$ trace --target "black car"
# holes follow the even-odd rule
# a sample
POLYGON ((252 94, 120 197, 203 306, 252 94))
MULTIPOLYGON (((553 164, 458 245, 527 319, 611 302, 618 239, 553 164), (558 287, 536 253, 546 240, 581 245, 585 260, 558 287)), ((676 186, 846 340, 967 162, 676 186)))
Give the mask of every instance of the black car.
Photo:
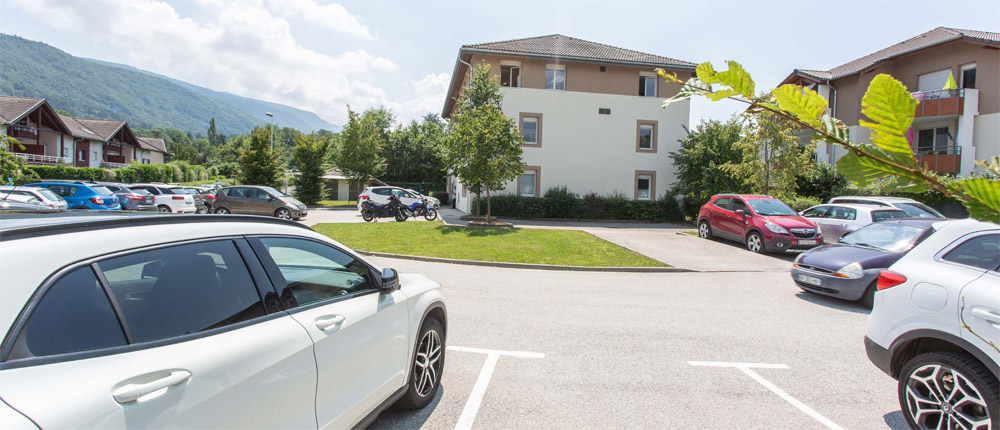
POLYGON ((916 245, 934 233, 934 225, 944 220, 940 218, 922 218, 918 219, 896 219, 873 223, 845 235, 836 243, 812 249, 801 254, 796 258, 791 271, 792 278, 799 287, 806 291, 860 302, 866 306, 871 307, 879 273, 897 261, 916 245))
POLYGON ((118 197, 122 210, 141 211, 157 211, 158 209, 155 203, 155 198, 152 194, 145 190, 137 190, 129 189, 128 184, 104 182, 97 184, 108 189, 118 197))

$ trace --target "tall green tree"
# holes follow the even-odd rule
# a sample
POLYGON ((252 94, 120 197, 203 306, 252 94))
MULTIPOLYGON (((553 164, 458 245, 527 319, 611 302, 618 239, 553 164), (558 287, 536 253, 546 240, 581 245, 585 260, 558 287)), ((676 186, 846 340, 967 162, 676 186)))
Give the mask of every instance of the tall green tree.
POLYGON ((422 122, 412 121, 406 126, 399 126, 393 130, 385 147, 383 153, 386 160, 385 181, 445 183, 445 165, 441 156, 440 147, 447 135, 447 129, 444 123, 434 114, 427 114, 422 122))
POLYGON ((384 109, 369 109, 360 114, 348 108, 348 121, 341 132, 336 159, 336 164, 341 173, 353 182, 363 186, 373 178, 382 174, 386 164, 383 154, 383 147, 387 144, 389 132, 388 127, 391 123, 385 123, 384 109))
POLYGON ((294 158, 300 172, 294 179, 296 198, 305 204, 314 204, 322 199, 325 192, 322 177, 325 173, 325 163, 331 139, 314 134, 304 135, 300 133, 297 139, 298 142, 294 150, 294 158))
POLYGON ((4 135, 0 135, 0 183, 4 184, 13 183, 13 180, 20 176, 23 171, 28 167, 23 159, 13 154, 9 149, 11 145, 22 147, 20 143, 17 139, 4 135))
POLYGON ((239 175, 241 183, 254 185, 277 186, 279 174, 281 173, 281 166, 278 159, 270 148, 270 130, 266 127, 255 127, 251 133, 248 146, 243 149, 239 159, 240 171, 239 175))
POLYGON ((210 144, 214 145, 218 145, 218 136, 216 128, 215 119, 213 116, 210 120, 209 127, 207 133, 207 138, 210 144))
POLYGON ((458 103, 458 110, 452 118, 450 134, 442 146, 443 157, 446 164, 466 186, 479 187, 487 194, 487 222, 491 221, 491 192, 503 189, 506 183, 517 178, 524 171, 525 163, 521 160, 523 139, 514 120, 504 115, 501 109, 503 95, 500 91, 499 78, 490 76, 490 66, 484 62, 470 71, 469 84, 458 103))
POLYGON ((751 187, 723 166, 741 163, 744 157, 743 151, 737 145, 741 138, 742 124, 738 117, 734 116, 725 122, 714 120, 702 120, 693 130, 685 129, 688 134, 680 140, 680 150, 669 153, 676 171, 677 182, 673 184, 673 193, 685 196, 685 208, 698 208, 713 195, 725 192, 749 192, 751 187))

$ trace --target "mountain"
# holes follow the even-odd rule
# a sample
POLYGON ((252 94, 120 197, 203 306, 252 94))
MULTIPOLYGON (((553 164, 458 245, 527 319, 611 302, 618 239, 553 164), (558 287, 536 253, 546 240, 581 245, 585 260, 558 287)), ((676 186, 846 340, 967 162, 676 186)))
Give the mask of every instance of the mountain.
POLYGON ((71 116, 85 118, 125 120, 134 128, 164 127, 181 129, 196 135, 205 134, 210 118, 215 117, 218 132, 225 134, 247 133, 255 125, 266 124, 265 112, 273 112, 277 125, 296 128, 305 132, 323 129, 335 131, 340 129, 312 113, 286 106, 214 91, 127 66, 78 58, 43 43, 31 41, 15 36, 0 34, 0 50, 4 56, 0 68, 0 95, 46 98, 53 108, 69 112, 71 116))

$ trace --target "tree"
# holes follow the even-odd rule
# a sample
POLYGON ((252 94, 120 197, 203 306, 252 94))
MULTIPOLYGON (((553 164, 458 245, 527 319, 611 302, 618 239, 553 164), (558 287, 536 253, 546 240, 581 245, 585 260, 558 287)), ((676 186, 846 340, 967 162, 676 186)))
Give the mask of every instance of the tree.
POLYGON ((383 148, 388 140, 388 130, 384 122, 385 116, 376 110, 370 109, 359 115, 348 107, 348 122, 344 127, 342 131, 336 158, 336 164, 341 173, 352 181, 362 186, 370 181, 374 177, 382 173, 386 164, 383 154, 383 148))
POLYGON ((451 131, 442 148, 445 163, 465 185, 473 189, 480 188, 487 194, 487 224, 491 219, 491 192, 503 189, 506 182, 516 179, 524 171, 525 163, 521 160, 523 139, 519 132, 515 121, 502 113, 501 106, 503 96, 499 89, 499 79, 490 76, 490 66, 484 62, 470 71, 469 85, 464 91, 456 114, 452 116, 451 131))
POLYGON ((213 116, 210 120, 210 124, 207 133, 207 139, 211 145, 216 145, 219 143, 218 138, 215 122, 215 118, 213 116))
POLYGON ((0 183, 4 184, 13 183, 13 180, 19 176, 28 167, 23 159, 13 154, 8 148, 12 145, 23 147, 18 140, 5 135, 0 135, 0 183))
POLYGON ((315 134, 305 135, 299 133, 297 140, 297 144, 294 150, 294 158, 300 172, 294 181, 296 198, 305 204, 314 204, 322 199, 325 191, 322 177, 325 173, 325 163, 330 143, 330 139, 321 137, 315 134))
POLYGON ((270 148, 270 130, 265 127, 255 127, 251 133, 248 146, 243 149, 239 158, 240 170, 239 176, 242 183, 254 185, 277 186, 279 173, 281 169, 278 159, 270 148))
POLYGON ((673 193, 685 196, 685 208, 698 208, 714 194, 726 192, 748 192, 751 187, 723 166, 737 164, 743 161, 743 152, 737 145, 741 138, 742 125, 738 117, 734 116, 725 122, 714 120, 702 120, 693 131, 685 128, 688 134, 680 141, 680 150, 669 154, 676 170, 677 181, 673 185, 673 193))
POLYGON ((383 152, 386 161, 385 180, 389 181, 410 182, 422 182, 443 183, 445 178, 445 167, 439 148, 443 141, 447 136, 447 130, 443 122, 434 114, 429 114, 422 122, 412 121, 406 126, 398 126, 391 134, 383 152))

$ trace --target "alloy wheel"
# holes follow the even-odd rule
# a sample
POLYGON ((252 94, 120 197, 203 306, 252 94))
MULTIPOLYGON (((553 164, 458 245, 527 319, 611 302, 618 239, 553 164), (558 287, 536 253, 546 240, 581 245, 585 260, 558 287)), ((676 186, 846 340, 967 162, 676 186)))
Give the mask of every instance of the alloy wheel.
POLYGON ((913 423, 922 429, 989 429, 992 424, 986 400, 974 384, 964 375, 955 369, 943 364, 933 363, 918 367, 908 375, 905 389, 906 409, 913 423))
POLYGON ((423 336, 418 347, 414 362, 414 370, 413 387, 416 393, 421 397, 425 397, 433 392, 437 384, 441 369, 441 365, 442 347, 440 335, 436 330, 429 330, 423 336))
POLYGON ((158 212, 165 213, 170 213, 171 211, 172 210, 168 207, 164 205, 162 205, 158 207, 158 212))
POLYGON ((759 234, 753 233, 747 237, 747 246, 750 251, 758 254, 761 250, 763 245, 762 240, 759 234))
POLYGON ((217 214, 223 214, 223 215, 232 213, 226 208, 219 208, 214 212, 217 214))
POLYGON ((284 208, 281 208, 276 211, 276 217, 287 220, 288 220, 292 219, 290 211, 284 208))
POLYGON ((708 223, 703 221, 699 226, 699 237, 707 239, 709 236, 709 227, 708 223))

